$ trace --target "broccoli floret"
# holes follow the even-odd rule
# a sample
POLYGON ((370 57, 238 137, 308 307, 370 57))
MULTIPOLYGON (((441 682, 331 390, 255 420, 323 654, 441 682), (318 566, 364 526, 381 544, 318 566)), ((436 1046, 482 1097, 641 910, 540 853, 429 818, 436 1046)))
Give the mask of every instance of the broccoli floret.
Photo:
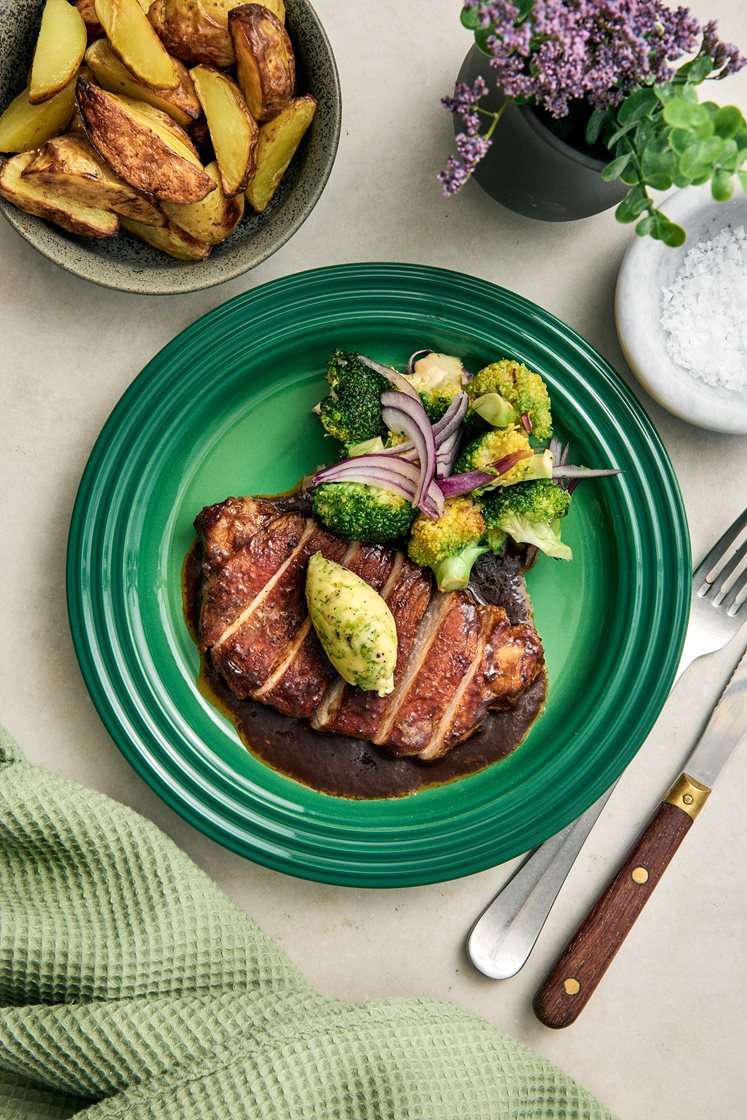
POLYGON ((529 456, 521 460, 507 471, 496 477, 495 485, 503 487, 535 478, 550 478, 552 471, 552 460, 549 453, 534 453, 526 432, 514 424, 503 428, 489 430, 470 443, 460 454, 455 464, 454 475, 473 470, 481 470, 489 472, 497 462, 517 452, 530 452, 529 456))
POLYGON ((408 555, 413 562, 423 567, 432 568, 440 591, 452 591, 465 588, 468 584, 472 567, 477 558, 489 549, 481 542, 485 529, 485 521, 475 501, 469 497, 457 497, 446 501, 444 515, 434 520, 419 514, 413 523, 408 547, 408 555))
POLYGON ((495 393, 504 398, 520 415, 526 413, 531 420, 532 434, 539 442, 549 439, 552 434, 551 401, 545 384, 540 376, 519 362, 505 359, 489 365, 479 371, 466 388, 472 401, 484 395, 495 393))
POLYGON ((458 393, 462 391, 466 377, 463 365, 459 358, 449 355, 431 353, 415 362, 413 374, 409 378, 419 395, 431 423, 436 423, 443 416, 458 393))
POLYGON ((382 418, 381 394, 392 387, 386 378, 367 367, 356 356, 337 349, 327 362, 327 378, 331 393, 317 406, 321 421, 326 431, 347 446, 388 434, 382 418))
POLYGON ((313 511, 317 519, 329 530, 347 539, 377 543, 397 540, 406 537, 416 513, 408 499, 382 488, 353 482, 323 483, 315 491, 313 502, 313 511))
POLYGON ((502 551, 507 535, 516 542, 534 545, 549 556, 568 560, 572 559, 571 549, 560 540, 561 519, 568 513, 572 496, 558 484, 545 479, 521 483, 511 487, 493 490, 482 497, 482 511, 487 527, 484 539, 494 552, 502 551))

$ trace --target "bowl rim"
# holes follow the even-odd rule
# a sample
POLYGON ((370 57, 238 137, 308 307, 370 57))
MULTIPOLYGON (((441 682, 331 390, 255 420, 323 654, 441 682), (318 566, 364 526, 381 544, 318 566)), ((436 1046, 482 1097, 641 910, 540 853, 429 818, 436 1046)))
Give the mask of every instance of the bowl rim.
POLYGON ((133 264, 107 260, 100 276, 95 274, 90 258, 75 252, 77 242, 51 224, 19 209, 0 197, 0 212, 17 233, 40 254, 69 273, 98 286, 125 293, 160 296, 187 294, 217 286, 254 269, 280 249, 300 228, 314 209, 329 180, 339 147, 342 123, 342 99, 339 72, 330 40, 319 16, 309 0, 297 0, 314 23, 316 33, 325 51, 329 67, 330 91, 326 105, 329 114, 330 142, 320 161, 320 171, 306 187, 300 204, 278 240, 261 248, 250 263, 229 256, 222 262, 219 274, 206 276, 195 264, 178 267, 164 263, 163 267, 144 269, 133 264))

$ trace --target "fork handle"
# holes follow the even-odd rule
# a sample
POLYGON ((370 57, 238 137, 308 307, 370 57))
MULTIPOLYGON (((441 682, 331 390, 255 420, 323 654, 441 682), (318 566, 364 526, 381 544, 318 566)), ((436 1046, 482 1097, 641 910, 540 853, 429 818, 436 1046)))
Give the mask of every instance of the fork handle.
POLYGON ((535 997, 533 1010, 542 1023, 553 1028, 563 1028, 574 1022, 589 1000, 683 840, 711 790, 683 773, 678 779, 656 811, 615 877, 575 933, 535 997))

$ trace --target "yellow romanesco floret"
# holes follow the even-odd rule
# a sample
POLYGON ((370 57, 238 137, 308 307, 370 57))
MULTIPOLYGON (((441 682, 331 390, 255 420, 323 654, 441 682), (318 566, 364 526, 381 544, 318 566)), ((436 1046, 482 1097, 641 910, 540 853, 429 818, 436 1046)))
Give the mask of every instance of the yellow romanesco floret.
MULTIPOLYGON (((491 470, 496 463, 517 452, 532 452, 528 437, 525 431, 515 425, 509 425, 505 428, 492 430, 485 433, 466 447, 455 464, 454 473, 461 473, 473 470, 491 470)), ((530 469, 531 458, 527 457, 501 475, 501 484, 509 485, 522 480, 530 469)))
POLYGON ((482 514, 471 498, 462 496, 446 500, 444 514, 436 520, 419 515, 412 525, 408 554, 413 562, 422 566, 432 567, 448 557, 479 541, 485 530, 485 522, 482 514))

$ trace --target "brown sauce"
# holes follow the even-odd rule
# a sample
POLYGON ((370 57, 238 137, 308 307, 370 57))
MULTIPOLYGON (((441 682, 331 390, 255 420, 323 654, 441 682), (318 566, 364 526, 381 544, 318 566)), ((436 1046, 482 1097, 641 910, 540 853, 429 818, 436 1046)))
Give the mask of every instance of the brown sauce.
MULTIPOLYGON (((392 758, 368 742, 336 734, 326 734, 313 730, 307 721, 284 715, 254 700, 238 700, 212 668, 209 658, 203 656, 198 684, 203 694, 231 720, 247 750, 272 768, 305 785, 327 794, 356 799, 388 799, 410 795, 423 788, 448 783, 484 769, 504 758, 519 746, 544 707, 548 682, 544 671, 509 711, 491 713, 476 733, 436 762, 424 763, 412 758, 392 758)), ((479 598, 503 605, 513 623, 529 618, 529 610, 518 561, 502 561, 484 556, 475 567, 472 587, 479 598)), ((184 560, 183 585, 185 619, 194 639, 197 633, 201 571, 201 548, 197 540, 184 560)))

